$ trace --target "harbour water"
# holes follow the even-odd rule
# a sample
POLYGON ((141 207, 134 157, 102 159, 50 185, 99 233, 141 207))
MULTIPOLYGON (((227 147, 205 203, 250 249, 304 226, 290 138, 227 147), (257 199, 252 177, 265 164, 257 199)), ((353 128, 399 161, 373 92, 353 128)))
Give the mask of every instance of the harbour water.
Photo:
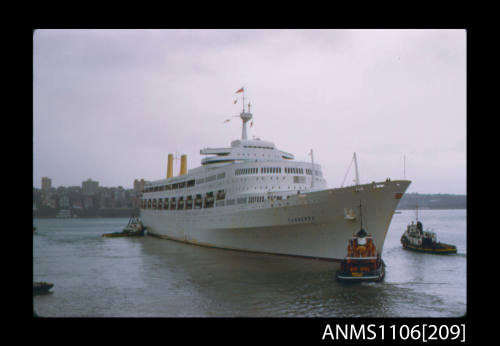
POLYGON ((419 218, 426 228, 432 228, 437 234, 439 241, 456 245, 459 254, 450 256, 415 253, 402 248, 400 238, 408 223, 415 218, 415 211, 406 210, 395 214, 388 232, 382 256, 386 264, 386 276, 384 282, 347 285, 335 281, 336 264, 326 261, 207 248, 152 237, 106 238, 101 234, 119 231, 127 224, 128 219, 115 218, 103 219, 34 219, 36 231, 33 237, 33 280, 55 283, 50 294, 33 297, 33 306, 37 315, 51 317, 459 317, 466 314, 466 252, 466 210, 419 210, 419 218))

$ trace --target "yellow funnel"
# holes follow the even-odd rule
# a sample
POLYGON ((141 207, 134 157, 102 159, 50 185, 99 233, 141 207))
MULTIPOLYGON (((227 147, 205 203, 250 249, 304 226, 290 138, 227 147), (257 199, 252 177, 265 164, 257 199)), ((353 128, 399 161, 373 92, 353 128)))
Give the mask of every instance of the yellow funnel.
POLYGON ((183 175, 187 174, 187 155, 181 155, 181 160, 180 175, 183 175))
POLYGON ((168 158, 167 173, 167 179, 173 177, 173 154, 168 154, 168 158))

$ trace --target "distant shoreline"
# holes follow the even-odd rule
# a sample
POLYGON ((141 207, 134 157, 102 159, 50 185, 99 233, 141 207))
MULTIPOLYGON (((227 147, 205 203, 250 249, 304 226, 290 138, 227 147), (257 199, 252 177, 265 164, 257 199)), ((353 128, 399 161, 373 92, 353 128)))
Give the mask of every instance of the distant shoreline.
MULTIPOLYGON (((467 195, 433 194, 405 193, 401 199, 395 211, 408 210, 415 210, 418 204, 418 209, 423 210, 467 210, 467 195)), ((73 208, 68 208, 71 216, 77 214, 76 218, 82 219, 87 218, 124 218, 134 216, 138 216, 141 211, 137 208, 105 208, 101 209, 95 208, 91 209, 73 208)), ((33 218, 41 219, 48 218, 56 218, 61 209, 57 208, 51 208, 43 207, 33 212, 33 218)))
MULTIPOLYGON (((52 216, 43 216, 33 217, 34 221, 36 219, 67 219, 65 220, 72 219, 95 219, 116 218, 128 218, 129 216, 122 215, 122 216, 117 215, 111 216, 100 216, 96 215, 94 216, 86 216, 70 218, 60 218, 52 216)), ((419 210, 426 210, 424 211, 433 210, 439 211, 444 210, 467 210, 467 208, 420 208, 419 206, 419 210)), ((399 208, 395 210, 396 212, 405 211, 411 211, 416 209, 414 208, 399 208)))

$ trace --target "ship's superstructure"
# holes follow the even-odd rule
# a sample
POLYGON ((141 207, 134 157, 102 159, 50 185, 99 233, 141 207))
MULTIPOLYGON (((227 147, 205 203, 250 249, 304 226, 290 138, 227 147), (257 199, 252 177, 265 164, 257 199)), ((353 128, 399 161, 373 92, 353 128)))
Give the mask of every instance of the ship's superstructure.
POLYGON ((381 253, 385 238, 394 210, 410 182, 406 180, 381 182, 333 189, 328 189, 319 164, 314 163, 311 150, 311 162, 294 161, 294 155, 278 149, 273 142, 257 139, 247 139, 246 123, 252 119, 252 114, 243 107, 240 117, 243 123, 241 139, 232 141, 230 147, 201 149, 200 153, 208 156, 202 160, 201 166, 187 171, 187 156, 182 156, 180 176, 172 177, 172 156, 169 154, 167 178, 145 184, 141 207, 141 217, 149 234, 190 243, 229 249, 339 260, 345 256, 345 244, 357 227, 354 210, 361 200, 368 210, 363 210, 363 218, 376 240, 376 247, 381 253))

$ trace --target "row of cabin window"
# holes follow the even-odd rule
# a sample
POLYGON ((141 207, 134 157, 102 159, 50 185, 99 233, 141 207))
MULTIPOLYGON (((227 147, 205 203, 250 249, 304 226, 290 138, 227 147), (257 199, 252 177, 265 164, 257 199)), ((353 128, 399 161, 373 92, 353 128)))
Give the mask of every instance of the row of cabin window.
MULTIPOLYGON (((180 189, 186 187, 191 187, 195 186, 195 179, 187 181, 177 183, 159 186, 149 187, 144 188, 144 192, 153 192, 169 190, 173 190, 180 189)), ((206 182, 210 182, 216 180, 224 179, 225 177, 225 172, 222 172, 222 173, 204 178, 196 180, 196 184, 201 184, 206 182)))
POLYGON ((285 173, 290 174, 304 174, 303 172, 303 168, 291 167, 285 167, 285 173))
MULTIPOLYGON (((255 168, 251 168, 237 169, 234 171, 236 176, 240 175, 258 174, 258 167, 253 167, 255 168)), ((281 167, 260 167, 260 173, 267 174, 281 174, 281 167)), ((293 174, 304 175, 304 169, 297 167, 284 167, 284 174, 293 174)), ((305 169, 306 175, 312 175, 312 169, 305 169)), ((321 177, 322 175, 320 171, 316 170, 314 175, 321 177)))
POLYGON ((248 198, 248 203, 253 203, 264 202, 265 197, 263 196, 252 196, 248 198))
POLYGON ((258 172, 258 168, 256 167, 252 168, 236 169, 235 171, 235 175, 253 174, 257 174, 258 172))
MULTIPOLYGON (((201 195, 196 195, 195 199, 193 200, 192 196, 187 196, 185 200, 182 196, 176 201, 176 197, 161 199, 163 198, 155 199, 143 199, 141 207, 144 209, 171 210, 195 209, 210 208, 214 206, 214 200, 213 195, 209 195, 207 194, 203 200, 201 195)), ((219 198, 215 201, 216 207, 226 206, 237 204, 243 204, 247 203, 247 197, 238 198, 237 200, 231 199, 224 201, 218 194, 219 198)), ((252 196, 248 198, 248 203, 254 203, 265 202, 265 196, 252 196)), ((282 200, 282 196, 277 196, 276 200, 282 200)))
MULTIPOLYGON (((315 176, 323 177, 322 176, 322 175, 321 171, 315 170, 315 176)), ((306 169, 306 174, 308 175, 312 175, 313 170, 311 169, 306 169)))
MULTIPOLYGON (((167 198, 151 199, 143 199, 141 206, 144 209, 152 209, 175 210, 189 209, 193 209, 193 204, 195 209, 204 208, 208 208, 213 207, 214 203, 214 197, 213 192, 208 192, 203 199, 201 194, 197 194, 193 200, 193 196, 189 195, 184 200, 184 196, 178 197, 178 201, 176 197, 167 198)), ((216 198, 217 201, 224 200, 225 198, 225 191, 220 189, 217 193, 216 198)))
POLYGON ((195 180, 193 179, 194 180, 185 181, 171 184, 158 186, 150 187, 146 187, 143 192, 153 192, 169 190, 175 190, 187 187, 191 187, 195 186, 195 180))
MULTIPOLYGON (((235 174, 236 176, 240 175, 257 174, 259 173, 259 171, 258 167, 255 167, 251 168, 235 169, 235 174)), ((281 172, 281 167, 260 167, 260 173, 268 174, 280 174, 281 172)))

